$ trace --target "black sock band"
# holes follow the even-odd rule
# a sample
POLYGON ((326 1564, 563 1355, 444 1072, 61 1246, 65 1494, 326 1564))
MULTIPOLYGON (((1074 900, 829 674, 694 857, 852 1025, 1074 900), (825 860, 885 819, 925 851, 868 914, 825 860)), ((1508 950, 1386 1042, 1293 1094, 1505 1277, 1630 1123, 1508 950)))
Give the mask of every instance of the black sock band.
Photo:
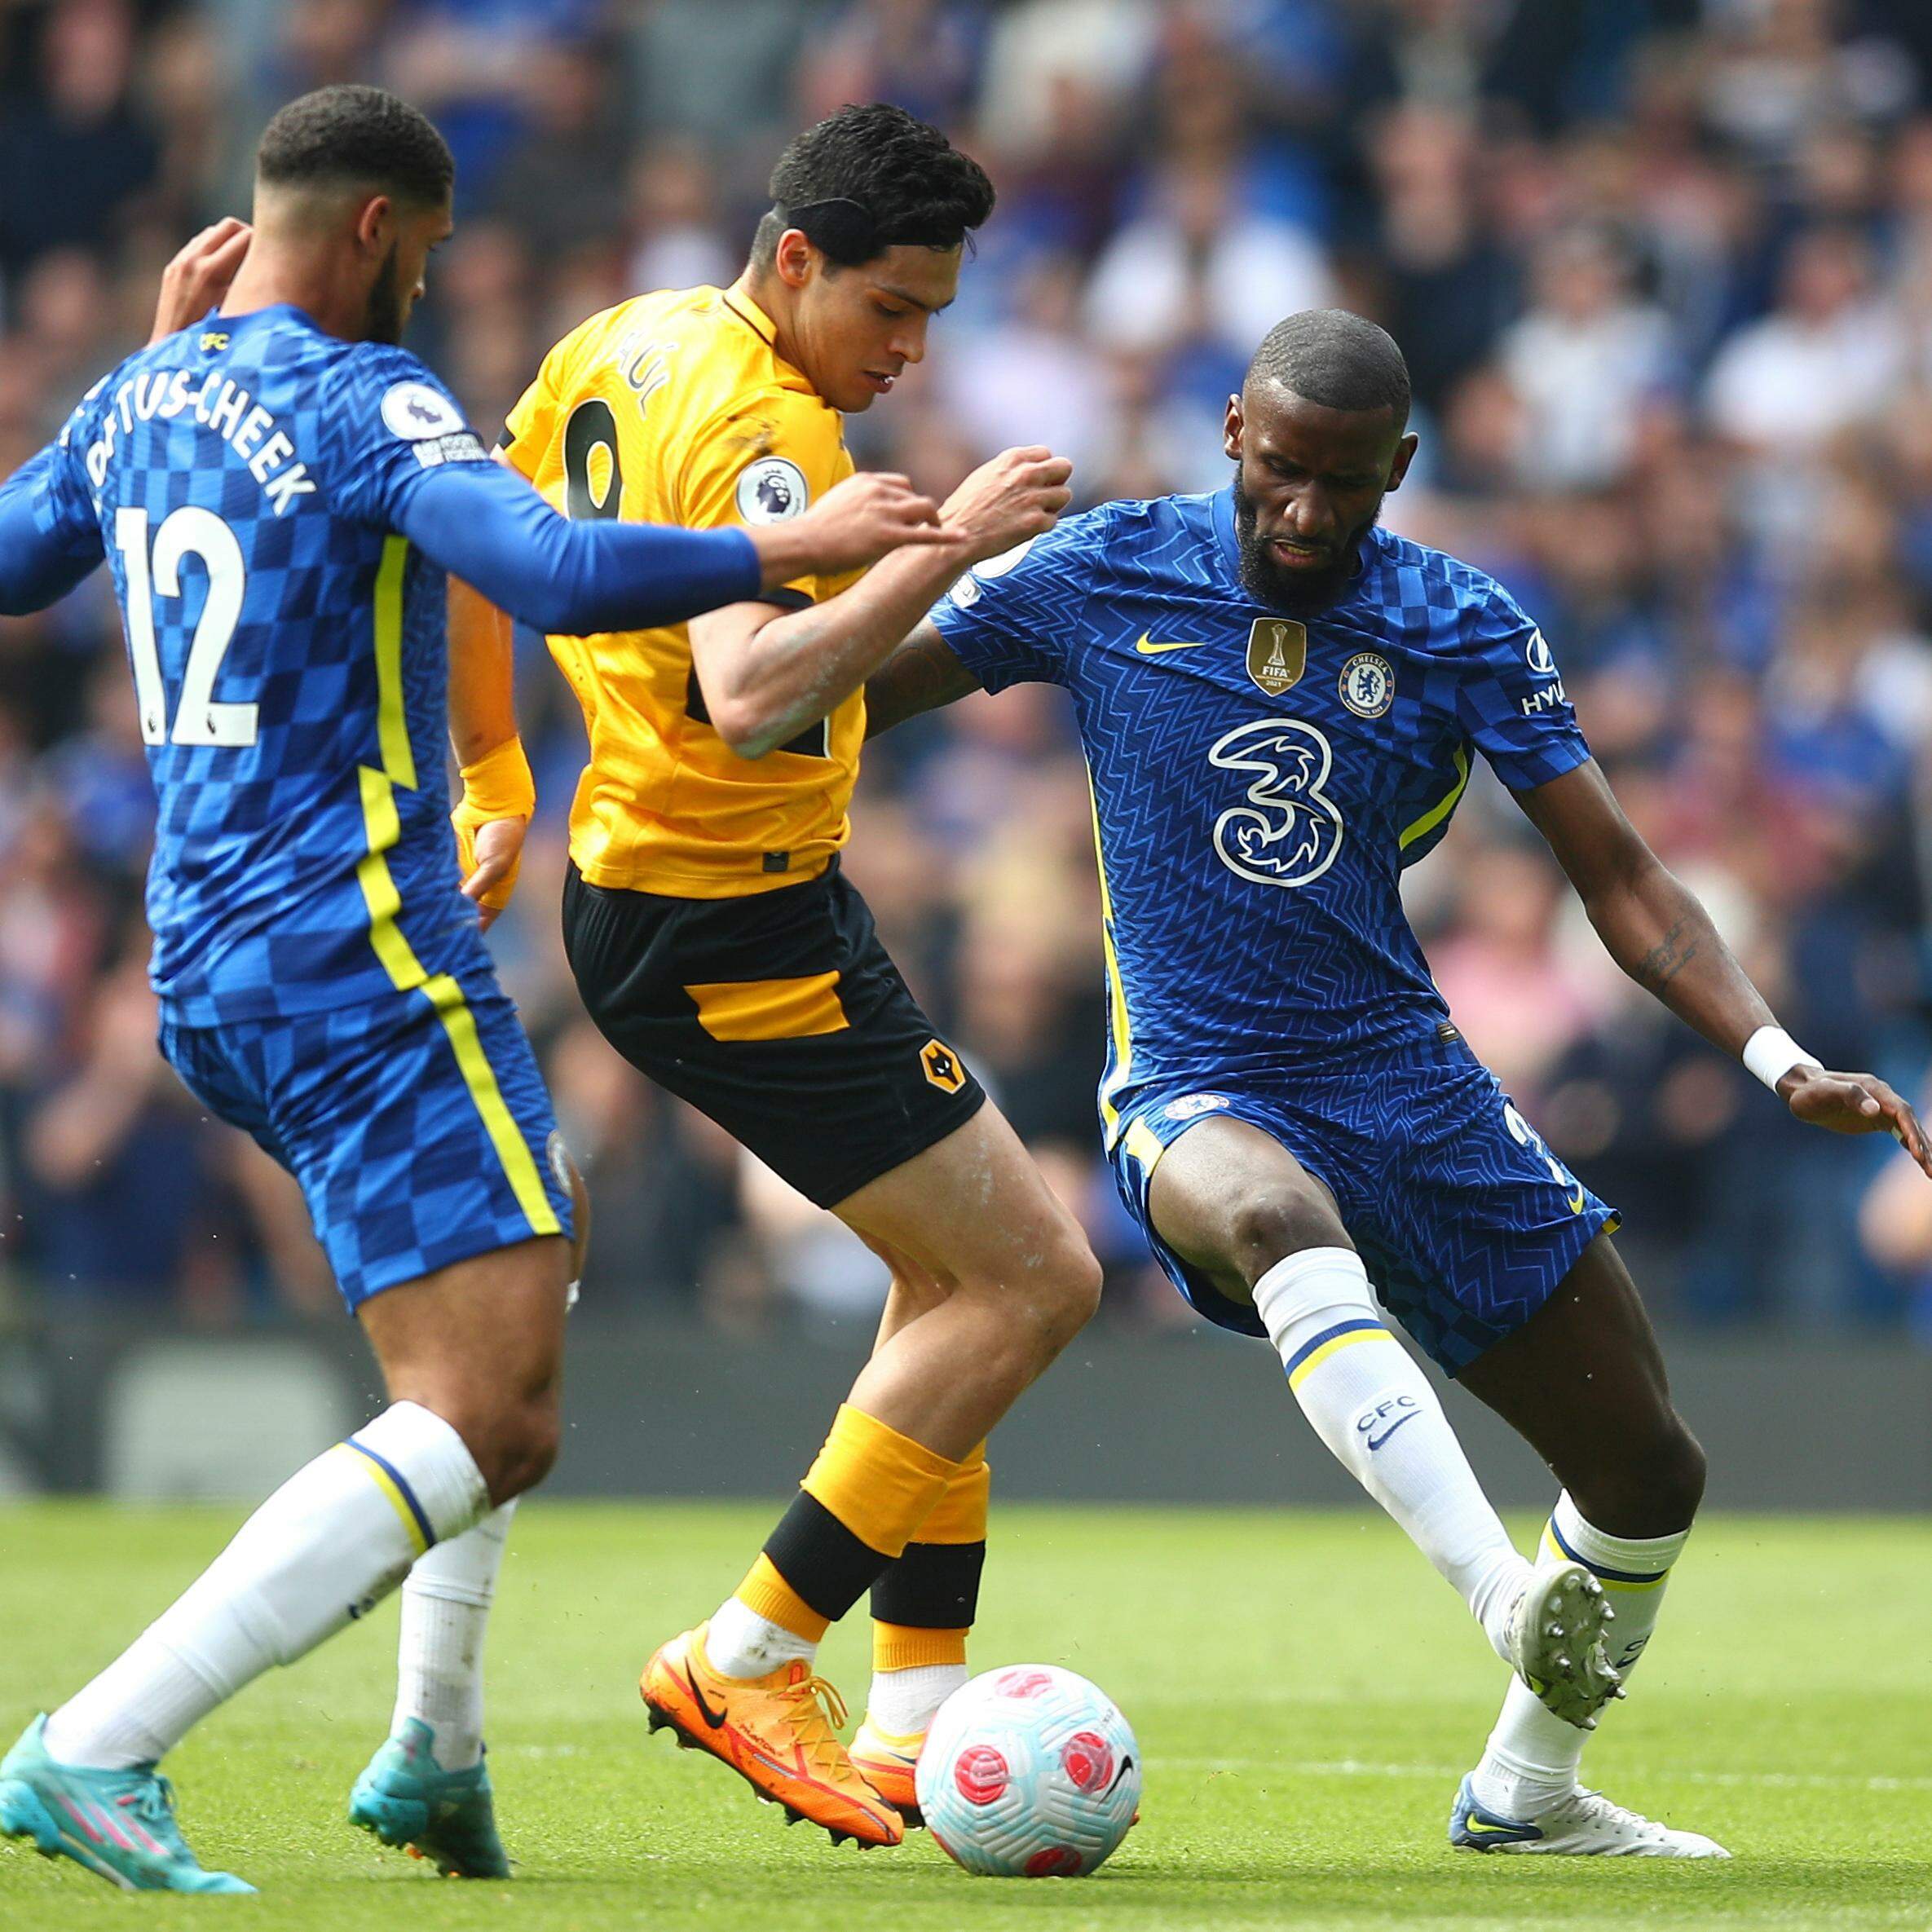
POLYGON ((765 1544, 763 1553, 799 1597, 818 1614, 835 1622, 845 1616, 887 1568, 892 1559, 865 1543, 809 1492, 801 1489, 765 1544))
POLYGON ((965 1544, 909 1543, 900 1558, 881 1574, 871 1587, 871 1613, 878 1621, 916 1628, 949 1630, 971 1628, 976 1619, 979 1588, 986 1548, 984 1541, 965 1544))

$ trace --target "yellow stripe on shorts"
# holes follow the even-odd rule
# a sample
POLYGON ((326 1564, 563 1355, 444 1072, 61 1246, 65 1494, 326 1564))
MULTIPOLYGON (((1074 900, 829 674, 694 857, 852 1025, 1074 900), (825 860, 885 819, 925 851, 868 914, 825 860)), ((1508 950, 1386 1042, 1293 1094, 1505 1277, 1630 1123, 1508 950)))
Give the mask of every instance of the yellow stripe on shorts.
POLYGON ((689 985, 683 989, 697 1006, 699 1023, 710 1037, 721 1042, 775 1041, 826 1035, 849 1029, 849 1022, 838 995, 839 973, 835 970, 799 977, 689 985))
POLYGON ((1159 1137, 1143 1119, 1136 1118, 1128 1125, 1123 1142, 1124 1151, 1137 1162, 1145 1175, 1150 1176, 1167 1149, 1159 1137))
POLYGON ((501 1092, 460 986, 448 974, 429 977, 399 924, 402 902, 386 858, 401 837, 395 789, 415 790, 417 775, 408 734, 402 681, 403 594, 408 542, 394 535, 386 540, 375 586, 373 629, 378 690, 377 742, 383 769, 358 768, 367 850, 357 867, 357 878, 369 915, 371 946, 399 992, 421 990, 429 999, 448 1039, 465 1083, 533 1235, 558 1235, 562 1226, 532 1155, 501 1092))

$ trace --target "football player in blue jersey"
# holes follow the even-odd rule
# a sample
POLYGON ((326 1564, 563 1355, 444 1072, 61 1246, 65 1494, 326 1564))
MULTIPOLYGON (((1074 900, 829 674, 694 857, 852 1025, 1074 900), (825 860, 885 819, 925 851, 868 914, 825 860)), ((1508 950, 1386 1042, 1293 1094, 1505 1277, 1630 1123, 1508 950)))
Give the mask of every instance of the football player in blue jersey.
POLYGON ((1485 1753, 1453 1801, 1450 1842, 1472 1850, 1722 1857, 1711 1839, 1642 1817, 1578 1785, 1581 1747, 1646 1647, 1705 1484, 1704 1454, 1671 1404, 1656 1339, 1611 1237, 1618 1219, 1549 1149, 1462 1039, 1401 910, 1400 875, 1442 838, 1480 752, 1554 849, 1612 957, 1670 1008, 1756 1073, 1802 1121, 1841 1133, 1890 1130, 1931 1173, 1925 1137, 1909 1107, 1872 1075, 1826 1071, 1784 1033, 1695 898, 1646 848, 1590 756, 1547 642, 1502 588, 1482 572, 1378 527, 1379 506, 1411 462, 1407 368, 1394 342, 1362 319, 1331 310, 1294 315, 1269 333, 1225 418, 1233 482, 1221 493, 1105 505, 968 575, 867 686, 872 730, 977 690, 1043 680, 1070 691, 1095 792, 1112 1037, 1100 1109, 1119 1188, 1166 1273, 1201 1312, 1278 1350, 1291 1391, 1324 1441, 1455 1586, 1516 1676, 1485 1753), (1475 1480, 1430 1385, 1385 1325, 1384 1312, 1542 1454, 1564 1486, 1534 1565, 1516 1551, 1475 1480))
MULTIPOLYGON (((157 1761, 196 1722, 272 1664, 288 1664, 375 1604, 417 1564, 453 1559, 440 1594, 461 1601, 467 1576, 492 1576, 505 1508, 554 1458, 563 1312, 573 1269, 573 1179, 531 1048, 495 978, 460 877, 446 779, 446 570, 527 622, 560 633, 638 628, 745 601, 802 574, 850 570, 936 532, 934 509, 900 479, 856 478, 801 518, 747 533, 565 520, 484 450, 443 386, 397 346, 433 248, 451 229, 452 160, 430 123, 378 90, 334 87, 278 113, 260 143, 253 234, 211 230, 181 286, 241 263, 218 311, 138 352, 94 386, 54 443, 0 489, 0 612, 42 607, 107 560, 118 596, 160 815, 147 898, 164 1054, 210 1109, 249 1131, 299 1179, 320 1242, 381 1364, 390 1406, 280 1487, 183 1596, 76 1696, 31 1725, 0 1764, 0 1828, 127 1888, 246 1892, 240 1880, 201 1868, 182 1839, 157 1761)), ((465 1875, 504 1874, 483 1767, 439 1765, 422 1724, 395 1740, 357 1789, 358 1820, 465 1875)))

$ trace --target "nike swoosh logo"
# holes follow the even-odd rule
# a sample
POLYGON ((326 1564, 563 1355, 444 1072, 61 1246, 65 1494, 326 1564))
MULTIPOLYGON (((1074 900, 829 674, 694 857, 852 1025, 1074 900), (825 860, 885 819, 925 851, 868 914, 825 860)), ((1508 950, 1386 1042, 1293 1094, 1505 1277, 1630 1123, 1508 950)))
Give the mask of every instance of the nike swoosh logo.
POLYGON ((1149 633, 1144 632, 1136 642, 1136 649, 1140 655, 1159 655, 1172 651, 1204 647, 1206 641, 1151 642, 1149 633))
POLYGON ((1397 1420, 1378 1437, 1371 1437, 1366 1444, 1371 1452, 1379 1449, 1406 1423, 1418 1418, 1421 1411, 1412 1409, 1397 1420))
POLYGON ((1584 1211, 1586 1191, 1582 1186, 1579 1185, 1573 1194, 1568 1198, 1568 1204, 1573 1214, 1580 1215, 1584 1211))
POLYGON ((726 1722, 726 1714, 713 1711, 699 1686, 695 1676, 687 1665, 686 1674, 687 1683, 705 1720, 713 1730, 721 1728, 726 1722))
POLYGON ((1463 1828, 1473 1835, 1513 1833, 1521 1831, 1524 1828, 1502 1824, 1494 1824, 1480 1820, 1471 1815, 1463 1820, 1463 1828))

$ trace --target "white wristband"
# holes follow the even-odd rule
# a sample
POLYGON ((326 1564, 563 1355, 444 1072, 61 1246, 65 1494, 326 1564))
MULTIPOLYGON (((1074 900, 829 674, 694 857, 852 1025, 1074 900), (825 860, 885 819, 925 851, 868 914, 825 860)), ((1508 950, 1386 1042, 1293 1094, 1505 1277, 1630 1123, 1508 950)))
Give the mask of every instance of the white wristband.
POLYGON ((1822 1063, 1801 1048, 1784 1029, 1773 1025, 1759 1027, 1747 1041, 1740 1055, 1745 1069, 1774 1092, 1782 1077, 1801 1064, 1819 1067, 1822 1063))

